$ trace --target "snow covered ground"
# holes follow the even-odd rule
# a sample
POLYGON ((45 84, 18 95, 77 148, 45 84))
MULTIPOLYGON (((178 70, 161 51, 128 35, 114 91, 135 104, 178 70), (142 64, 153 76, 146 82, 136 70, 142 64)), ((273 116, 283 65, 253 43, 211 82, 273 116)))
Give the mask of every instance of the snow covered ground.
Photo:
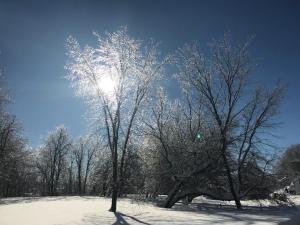
MULTIPOLYGON (((182 224, 191 225, 214 224, 237 225, 269 225, 273 224, 288 225, 300 225, 300 209, 297 207, 284 208, 272 207, 269 202, 262 202, 260 203, 252 201, 242 202, 249 207, 243 210, 239 211, 232 208, 233 202, 212 201, 202 197, 198 198, 189 206, 178 204, 172 209, 166 209, 160 208, 149 203, 142 203, 127 199, 121 199, 118 203, 118 213, 115 214, 107 211, 110 205, 110 199, 97 197, 44 197, 42 198, 9 198, 0 200, 0 225, 103 225, 120 224, 124 225, 129 224, 166 224, 171 225, 182 224)), ((293 198, 295 202, 300 208, 300 195, 293 198)))

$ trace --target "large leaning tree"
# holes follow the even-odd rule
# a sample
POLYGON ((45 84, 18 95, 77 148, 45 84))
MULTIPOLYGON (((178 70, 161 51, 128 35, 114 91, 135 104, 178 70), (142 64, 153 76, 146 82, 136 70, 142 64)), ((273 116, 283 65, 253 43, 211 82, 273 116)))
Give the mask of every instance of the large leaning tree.
POLYGON ((178 57, 177 65, 179 69, 178 79, 182 82, 183 87, 192 92, 192 97, 199 100, 206 120, 214 127, 218 137, 218 152, 221 152, 221 159, 226 173, 228 188, 236 204, 236 208, 242 208, 240 199, 246 196, 265 182, 270 163, 265 150, 268 145, 266 141, 267 136, 278 123, 276 117, 279 112, 279 108, 285 88, 281 85, 278 85, 273 89, 269 91, 267 88, 256 86, 251 78, 253 74, 253 64, 249 58, 248 49, 248 42, 239 46, 232 46, 229 38, 225 36, 224 40, 215 42, 212 46, 211 57, 205 57, 197 44, 187 45, 179 50, 177 55, 178 57), (259 176, 256 175, 253 171, 259 171, 259 176))
POLYGON ((159 100, 156 105, 152 110, 151 123, 146 123, 148 129, 146 130, 148 139, 147 153, 152 155, 152 160, 147 160, 146 164, 153 162, 155 167, 159 168, 159 174, 155 169, 157 168, 151 168, 149 176, 154 178, 160 184, 161 192, 166 192, 168 196, 162 206, 168 208, 172 207, 176 202, 187 197, 190 199, 195 195, 207 195, 212 196, 214 192, 223 193, 223 189, 217 188, 222 184, 214 182, 221 172, 217 163, 219 155, 215 148, 215 137, 213 129, 205 118, 205 114, 202 113, 201 105, 186 91, 182 100, 171 101, 162 93, 159 100))
POLYGON ((70 61, 66 66, 69 73, 67 77, 73 84, 79 95, 84 97, 89 105, 90 111, 94 117, 98 122, 100 129, 99 135, 105 135, 107 141, 107 145, 110 150, 112 162, 113 179, 112 184, 112 202, 110 211, 116 212, 117 199, 119 188, 123 184, 124 162, 133 129, 137 123, 137 116, 144 106, 146 101, 150 95, 152 89, 160 78, 162 74, 163 66, 168 60, 159 60, 159 53, 157 50, 157 45, 152 41, 146 44, 129 36, 126 28, 122 28, 114 33, 107 33, 103 37, 94 32, 98 43, 97 47, 86 46, 82 49, 74 37, 70 37, 67 41, 67 49, 70 61))

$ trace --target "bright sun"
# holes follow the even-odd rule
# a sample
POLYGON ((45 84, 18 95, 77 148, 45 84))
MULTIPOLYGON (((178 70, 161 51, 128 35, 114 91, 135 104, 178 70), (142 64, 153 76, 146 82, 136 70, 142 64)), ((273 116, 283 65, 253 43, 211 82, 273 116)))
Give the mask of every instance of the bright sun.
POLYGON ((103 77, 99 82, 99 87, 105 94, 109 95, 113 94, 115 87, 115 82, 109 77, 103 77))

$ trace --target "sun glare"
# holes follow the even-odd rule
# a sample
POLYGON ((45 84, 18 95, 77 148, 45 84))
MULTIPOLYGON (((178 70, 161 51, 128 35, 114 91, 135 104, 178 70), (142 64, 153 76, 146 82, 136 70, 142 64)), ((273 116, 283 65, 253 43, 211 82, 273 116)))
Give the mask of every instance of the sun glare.
POLYGON ((106 77, 102 78, 99 82, 99 86, 102 92, 103 91, 105 94, 110 95, 114 92, 115 86, 115 82, 109 77, 106 77))

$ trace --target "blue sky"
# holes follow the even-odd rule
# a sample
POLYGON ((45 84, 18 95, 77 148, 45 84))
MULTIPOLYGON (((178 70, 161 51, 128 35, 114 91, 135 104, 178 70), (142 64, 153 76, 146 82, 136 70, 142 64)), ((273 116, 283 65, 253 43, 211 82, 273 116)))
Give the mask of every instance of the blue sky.
MULTIPOLYGON (((86 109, 82 99, 76 98, 68 81, 62 78, 67 74, 64 68, 67 59, 64 46, 66 38, 70 35, 75 36, 83 44, 96 44, 91 32, 96 30, 100 33, 117 30, 121 26, 127 25, 131 35, 139 39, 153 38, 161 43, 161 50, 163 54, 174 50, 187 42, 197 40, 204 49, 211 40, 221 38, 225 32, 230 32, 235 42, 240 42, 255 34, 255 38, 250 48, 250 53, 258 65, 254 75, 259 82, 270 86, 280 79, 289 85, 289 90, 282 106, 282 113, 278 120, 284 123, 276 132, 279 137, 273 140, 278 146, 283 147, 300 142, 299 125, 300 106, 299 102, 300 92, 300 1, 232 1, 228 0, 196 1, 81 1, 42 1, 29 1, 0 0, 0 66, 5 77, 6 85, 10 90, 13 101, 9 108, 17 117, 23 125, 25 135, 34 147, 41 143, 41 138, 58 125, 65 124, 75 137, 86 132, 85 121, 83 117, 86 109)), ((169 85, 169 90, 174 97, 178 94, 178 90, 169 85)))

